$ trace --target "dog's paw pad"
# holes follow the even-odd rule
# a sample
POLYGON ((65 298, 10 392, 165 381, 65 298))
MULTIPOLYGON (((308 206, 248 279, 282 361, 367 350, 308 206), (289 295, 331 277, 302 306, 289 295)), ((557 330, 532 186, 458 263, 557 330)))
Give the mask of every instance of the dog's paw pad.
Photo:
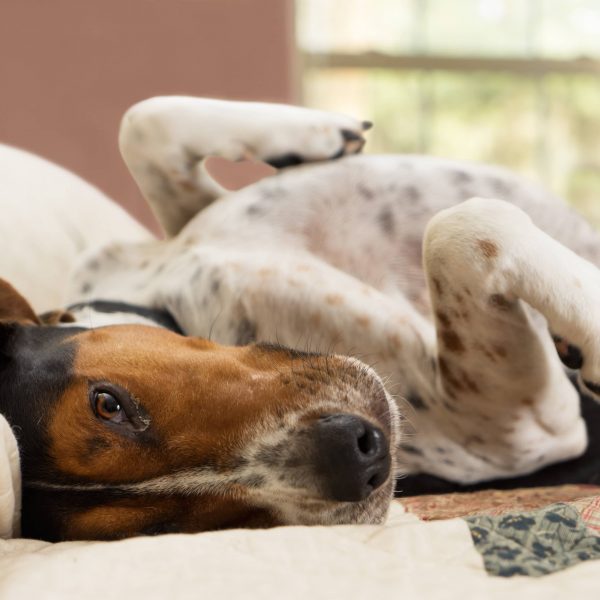
POLYGON ((583 365, 583 356, 580 349, 578 347, 571 344, 563 338, 559 336, 553 335, 552 337, 559 357, 565 366, 571 369, 579 370, 583 365))
POLYGON ((295 153, 288 153, 280 156, 273 157, 264 159, 264 162, 273 167, 277 169, 281 169, 301 164, 305 162, 299 154, 295 153))

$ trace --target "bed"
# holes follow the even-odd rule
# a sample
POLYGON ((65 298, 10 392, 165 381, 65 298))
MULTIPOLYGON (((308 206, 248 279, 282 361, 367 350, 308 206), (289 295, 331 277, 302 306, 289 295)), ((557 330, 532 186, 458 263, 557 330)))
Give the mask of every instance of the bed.
MULTIPOLYGON (((404 599, 527 598, 598 598, 600 587, 600 487, 588 485, 405 498, 393 502, 386 524, 375 526, 284 527, 267 530, 232 530, 199 534, 133 538, 116 542, 76 542, 55 544, 18 538, 20 487, 17 442, 7 422, 0 415, 0 598, 20 599, 43 598, 128 598, 213 598, 400 598, 404 599)), ((6 277, 31 300, 38 312, 58 306, 70 267, 94 242, 115 239, 147 239, 149 234, 97 190, 67 172, 38 158, 37 177, 20 169, 19 151, 0 146, 0 196, 4 217, 0 225, 0 237, 5 245, 0 260, 0 276, 6 277)))

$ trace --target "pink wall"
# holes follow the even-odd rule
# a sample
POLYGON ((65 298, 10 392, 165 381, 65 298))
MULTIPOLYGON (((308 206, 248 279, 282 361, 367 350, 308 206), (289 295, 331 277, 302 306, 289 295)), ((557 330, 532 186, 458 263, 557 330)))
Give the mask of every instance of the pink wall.
MULTIPOLYGON (((152 224, 150 213, 124 166, 117 150, 117 128, 121 115, 129 105, 146 97, 159 94, 185 94, 240 99, 293 101, 295 86, 292 0, 104 0, 93 2, 78 0, 13 0, 0 3, 0 140, 38 153, 76 172, 120 202, 133 214, 147 224, 152 224)), ((235 185, 235 175, 226 182, 235 185)))

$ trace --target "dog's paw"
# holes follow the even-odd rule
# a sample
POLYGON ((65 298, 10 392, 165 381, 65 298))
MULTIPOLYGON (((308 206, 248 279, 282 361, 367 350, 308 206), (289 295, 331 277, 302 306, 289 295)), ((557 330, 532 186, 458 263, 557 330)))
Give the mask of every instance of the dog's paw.
POLYGON ((339 114, 294 107, 282 107, 281 120, 275 129, 264 132, 259 158, 268 164, 279 169, 304 163, 336 159, 346 155, 360 153, 365 143, 364 132, 371 128, 372 124, 339 114))

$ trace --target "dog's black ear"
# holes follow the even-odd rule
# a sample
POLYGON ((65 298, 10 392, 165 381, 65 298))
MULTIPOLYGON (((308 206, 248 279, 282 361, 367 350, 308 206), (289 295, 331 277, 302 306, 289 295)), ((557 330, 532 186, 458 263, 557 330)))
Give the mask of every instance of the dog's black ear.
POLYGON ((12 323, 16 322, 26 324, 41 324, 33 309, 27 301, 13 286, 3 279, 0 279, 0 323, 12 323))

